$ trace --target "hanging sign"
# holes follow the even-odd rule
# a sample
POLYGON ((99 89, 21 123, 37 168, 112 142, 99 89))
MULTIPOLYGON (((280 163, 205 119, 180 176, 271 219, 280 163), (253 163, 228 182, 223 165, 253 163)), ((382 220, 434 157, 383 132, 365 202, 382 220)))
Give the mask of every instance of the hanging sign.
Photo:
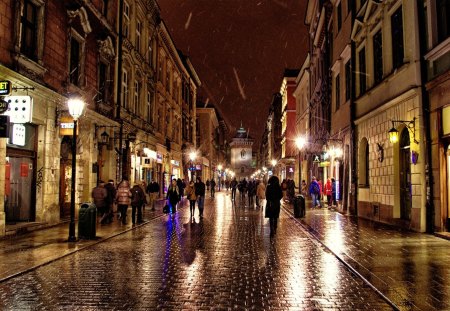
POLYGON ((12 85, 10 81, 6 80, 2 80, 1 82, 0 80, 0 95, 6 96, 4 95, 10 95, 11 91, 11 85, 12 85))
POLYGON ((8 109, 3 114, 10 116, 10 123, 27 123, 32 121, 33 101, 32 97, 28 96, 8 96, 3 99, 9 104, 8 109))
POLYGON ((9 106, 8 102, 6 101, 2 98, 0 98, 0 114, 2 114, 8 110, 9 106))
POLYGON ((321 162, 320 157, 320 155, 315 154, 314 156, 313 154, 313 162, 316 163, 320 163, 321 162))

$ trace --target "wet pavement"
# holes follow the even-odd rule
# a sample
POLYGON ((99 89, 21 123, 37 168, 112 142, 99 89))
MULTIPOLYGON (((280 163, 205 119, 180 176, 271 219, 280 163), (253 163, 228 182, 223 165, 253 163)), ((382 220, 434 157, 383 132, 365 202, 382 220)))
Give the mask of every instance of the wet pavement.
MULTIPOLYGON (((110 225, 99 228, 100 241, 81 241, 77 243, 63 243, 67 236, 67 231, 59 233, 55 230, 49 238, 54 242, 22 248, 28 256, 16 258, 16 264, 23 260, 27 262, 28 268, 36 266, 41 262, 41 251, 52 260, 48 263, 25 273, 13 272, 16 276, 7 279, 7 267, 0 265, 4 281, 0 282, 0 310, 53 310, 57 309, 78 310, 237 310, 390 310, 394 309, 376 291, 354 273, 326 247, 313 238, 303 225, 286 212, 282 212, 277 233, 274 238, 270 237, 268 223, 261 209, 250 209, 241 205, 233 206, 227 193, 216 193, 216 199, 206 199, 204 220, 199 220, 197 212, 193 221, 186 207, 180 209, 175 216, 161 215, 160 210, 152 214, 146 212, 147 223, 138 227, 110 225), (58 260, 54 259, 59 255, 65 256, 58 260)), ((337 213, 331 212, 324 218, 323 225, 317 225, 323 232, 323 240, 338 245, 347 245, 343 241, 345 233, 329 231, 331 222, 337 213)), ((12 258, 20 255, 21 244, 12 240, 0 242, 2 258, 14 265, 12 258)), ((48 230, 44 230, 40 238, 28 239, 28 244, 39 243, 48 230)), ((312 212, 308 211, 308 222, 319 224, 312 212)), ((365 239, 352 237, 351 241, 365 244, 365 239)), ((337 249, 344 254, 353 244, 337 249)), ((319 228, 314 234, 320 236, 319 228)), ((391 266, 388 260, 385 267, 391 266)), ((404 290, 411 288, 405 285, 404 290)))
MULTIPOLYGON (((380 291, 401 310, 450 310, 450 241, 427 234, 423 234, 405 231, 392 227, 341 214, 332 210, 307 208, 306 217, 301 220, 303 226, 307 230, 337 256, 340 260, 353 269, 380 291)), ((287 205, 285 209, 291 212, 293 208, 287 205)))

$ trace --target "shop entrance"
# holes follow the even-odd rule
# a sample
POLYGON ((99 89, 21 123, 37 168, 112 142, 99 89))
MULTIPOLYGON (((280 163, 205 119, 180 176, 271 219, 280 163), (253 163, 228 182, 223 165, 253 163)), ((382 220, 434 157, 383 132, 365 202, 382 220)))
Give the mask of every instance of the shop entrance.
POLYGON ((411 220, 412 199, 411 178, 411 161, 410 142, 410 138, 408 130, 404 128, 401 134, 400 143, 400 215, 401 219, 407 220, 411 220))
POLYGON ((60 156, 61 154, 60 163, 60 185, 59 198, 60 214, 60 218, 62 219, 70 217, 70 205, 71 185, 72 167, 71 162, 72 158, 71 153, 71 148, 72 138, 69 136, 64 136, 61 143, 60 156))
POLYGON ((28 157, 16 157, 8 156, 6 160, 5 173, 5 189, 5 204, 6 224, 14 224, 15 222, 34 221, 35 219, 35 205, 33 200, 36 187, 33 182, 35 173, 33 159, 28 157))

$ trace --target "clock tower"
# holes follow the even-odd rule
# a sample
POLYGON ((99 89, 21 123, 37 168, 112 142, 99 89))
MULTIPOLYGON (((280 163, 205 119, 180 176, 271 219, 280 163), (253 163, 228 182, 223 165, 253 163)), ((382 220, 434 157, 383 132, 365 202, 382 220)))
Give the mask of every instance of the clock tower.
POLYGON ((230 144, 231 150, 231 166, 236 175, 237 180, 247 178, 253 173, 253 160, 252 147, 255 140, 249 136, 247 131, 241 125, 236 134, 232 139, 230 144))

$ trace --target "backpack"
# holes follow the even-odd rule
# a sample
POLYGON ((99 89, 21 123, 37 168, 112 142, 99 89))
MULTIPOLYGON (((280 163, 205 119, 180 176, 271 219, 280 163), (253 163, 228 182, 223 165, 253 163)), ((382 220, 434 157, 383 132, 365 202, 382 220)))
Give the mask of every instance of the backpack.
POLYGON ((130 190, 132 191, 131 205, 136 206, 138 206, 142 204, 142 200, 141 195, 139 191, 135 189, 130 190))
POLYGON ((318 183, 314 183, 313 186, 314 195, 315 194, 317 195, 320 194, 320 188, 318 183))

